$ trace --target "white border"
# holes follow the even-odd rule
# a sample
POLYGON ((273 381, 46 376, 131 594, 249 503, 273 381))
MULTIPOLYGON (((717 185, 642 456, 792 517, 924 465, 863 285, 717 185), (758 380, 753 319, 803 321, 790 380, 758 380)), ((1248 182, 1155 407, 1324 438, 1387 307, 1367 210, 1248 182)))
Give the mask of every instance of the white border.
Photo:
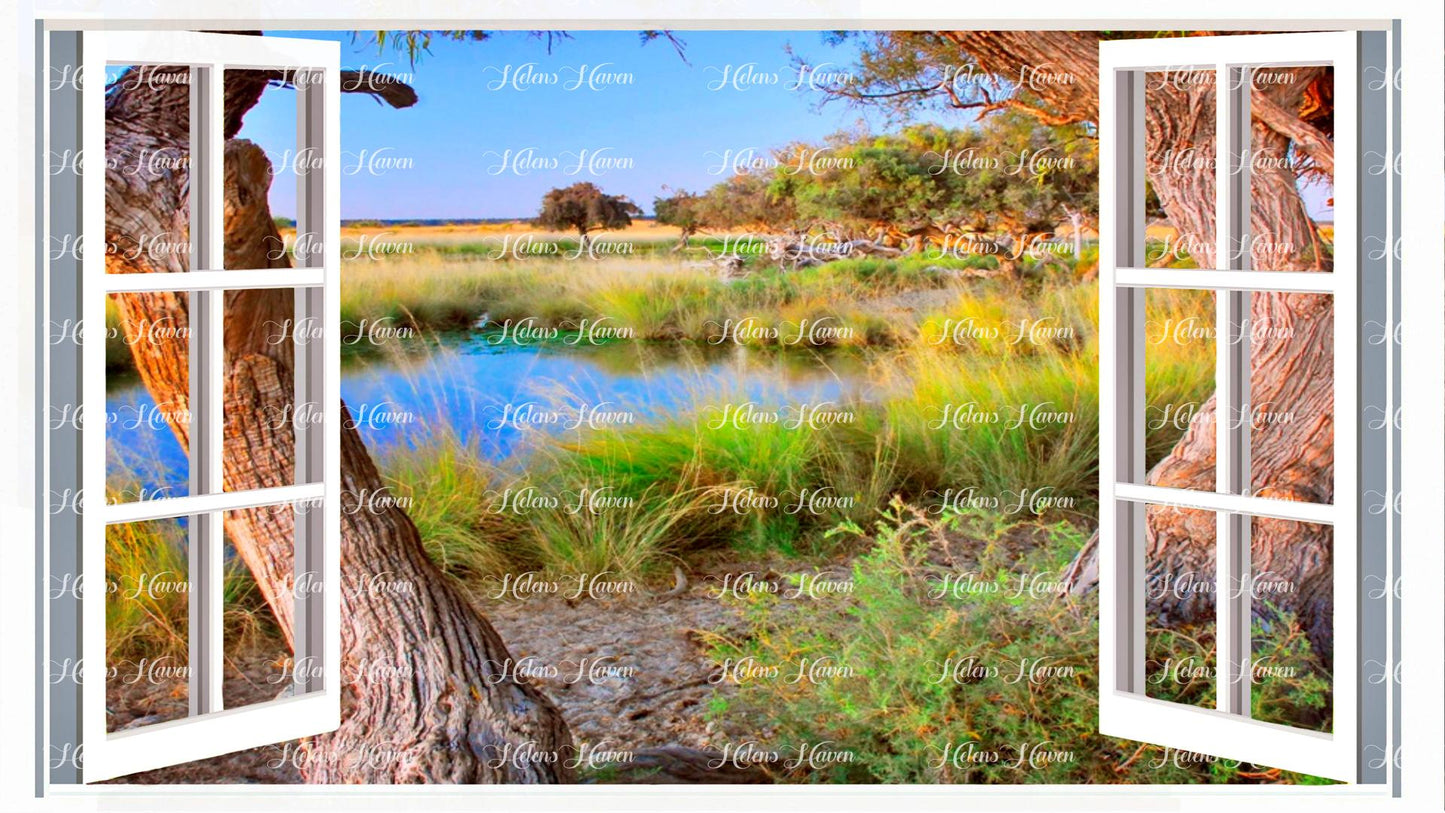
MULTIPOLYGON (((1404 770, 1404 794, 1412 808, 1441 810, 1445 795, 1440 779, 1445 747, 1441 734, 1445 629, 1436 580, 1445 574, 1445 517, 1438 495, 1444 492, 1445 404, 1445 344, 1438 326, 1445 306, 1445 249, 1439 236, 1445 213, 1438 166, 1445 135, 1438 104, 1445 93, 1440 54, 1445 51, 1445 19, 1439 4, 1402 0, 1376 0, 1366 8, 1348 0, 1317 0, 1308 7, 1263 8, 1253 0, 1214 0, 1191 16, 1164 17, 1157 3, 1123 0, 1091 11, 1066 0, 1034 0, 1024 18, 1017 7, 940 0, 880 2, 741 0, 723 9, 697 2, 660 3, 592 0, 534 0, 478 7, 458 1, 412 0, 406 4, 343 0, 300 10, 294 2, 243 3, 202 0, 126 4, 20 0, 12 48, 0 49, 0 68, 16 81, 0 83, 0 133, 0 142, 16 146, 0 172, 16 192, 0 199, 0 222, 13 224, 15 253, 23 258, 35 250, 35 19, 128 19, 131 27, 204 19, 210 28, 245 28, 264 18, 272 28, 377 28, 386 20, 426 20, 440 27, 478 27, 478 18, 555 27, 633 29, 645 26, 716 29, 882 27, 1078 29, 1183 28, 1314 30, 1333 27, 1386 28, 1382 20, 1399 18, 1403 29, 1403 155, 1416 173, 1403 184, 1403 247, 1407 259, 1403 305, 1404 395, 1410 432, 1401 467, 1419 506, 1402 517, 1406 573, 1421 574, 1421 588, 1403 594, 1404 651, 1421 666, 1401 686, 1409 714, 1402 734, 1412 770, 1404 770)), ((350 810, 457 810, 513 804, 532 810, 672 810, 680 803, 692 810, 871 810, 903 799, 979 809, 1214 810, 1225 801, 1235 809, 1319 811, 1380 807, 1345 789, 1172 787, 877 788, 569 788, 365 789, 229 787, 156 791, 134 788, 107 796, 106 808, 131 810, 335 809, 340 798, 350 810)), ((15 463, 0 468, 0 528, 36 528, 34 450, 39 420, 28 398, 0 400, 0 419, 15 431, 0 432, 0 458, 15 463)), ((24 725, 10 725, 0 743, 0 803, 6 810, 95 809, 98 797, 36 799, 36 741, 24 725)), ((13 393, 28 393, 35 383, 35 280, 22 270, 0 300, 0 324, 15 325, 18 349, 0 355, 0 386, 13 393)), ((15 656, 36 645, 34 626, 41 594, 30 579, 0 592, 0 645, 15 656)), ((27 670, 0 670, 0 699, 8 722, 40 719, 43 686, 27 670)), ((36 545, 7 545, 9 571, 32 573, 41 561, 36 545)))

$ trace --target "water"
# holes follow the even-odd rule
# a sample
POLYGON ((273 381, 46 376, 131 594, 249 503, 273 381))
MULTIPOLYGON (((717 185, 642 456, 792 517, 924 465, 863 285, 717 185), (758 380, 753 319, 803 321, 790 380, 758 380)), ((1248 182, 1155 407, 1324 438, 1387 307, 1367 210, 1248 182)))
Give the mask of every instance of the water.
MULTIPOLYGON (((580 346, 495 344, 484 334, 456 334, 423 352, 344 357, 341 391, 355 425, 373 452, 398 444, 418 445, 439 430, 459 431, 475 440, 480 452, 495 461, 509 457, 535 433, 582 433, 682 415, 716 415, 720 405, 753 402, 762 410, 874 398, 862 360, 848 353, 774 352, 737 346, 715 347, 627 342, 580 346)), ((154 497, 185 495, 187 458, 145 388, 132 378, 113 382, 107 397, 107 441, 113 464, 135 472, 154 497)))

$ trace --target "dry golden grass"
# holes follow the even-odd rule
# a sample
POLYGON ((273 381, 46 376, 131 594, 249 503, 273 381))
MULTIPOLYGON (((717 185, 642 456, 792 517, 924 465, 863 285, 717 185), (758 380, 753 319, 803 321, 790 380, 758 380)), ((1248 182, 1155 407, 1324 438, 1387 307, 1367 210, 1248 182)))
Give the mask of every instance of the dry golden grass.
MULTIPOLYGON (((391 224, 343 225, 340 235, 345 243, 352 243, 366 237, 374 238, 383 234, 389 240, 441 246, 497 239, 509 235, 516 236, 529 235, 538 240, 575 240, 577 233, 539 229, 523 219, 491 223, 429 225, 399 225, 391 224)), ((676 241, 681 233, 676 227, 659 224, 653 219, 636 219, 629 228, 594 233, 594 237, 602 236, 610 240, 657 241, 676 241)), ((283 228, 280 234, 289 241, 294 237, 294 228, 283 228)))
MULTIPOLYGON (((524 219, 490 223, 429 225, 396 225, 376 224, 343 226, 341 233, 343 240, 353 241, 365 236, 372 236, 384 233, 393 239, 424 243, 468 242, 484 239, 494 239, 507 235, 531 235, 538 239, 575 239, 575 233, 537 229, 524 219)), ((612 239, 653 240, 676 240, 680 233, 676 227, 660 224, 649 218, 634 220, 629 228, 599 233, 612 239)), ((1165 223, 1154 223, 1147 227, 1146 238, 1150 240, 1170 240, 1177 236, 1177 229, 1165 223)), ((1328 241, 1333 239, 1333 225, 1322 223, 1319 227, 1322 238, 1328 241)), ((1068 223, 1060 225, 1056 233, 1062 238, 1073 234, 1068 223)), ((1089 227, 1082 230, 1085 240, 1097 239, 1097 232, 1089 227)), ((284 237, 294 236, 294 229, 281 229, 284 237)))

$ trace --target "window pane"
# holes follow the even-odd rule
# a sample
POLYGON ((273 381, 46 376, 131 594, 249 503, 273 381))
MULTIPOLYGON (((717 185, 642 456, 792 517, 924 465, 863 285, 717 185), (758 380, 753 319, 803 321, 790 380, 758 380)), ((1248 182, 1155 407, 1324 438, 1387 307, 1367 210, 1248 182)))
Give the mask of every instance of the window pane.
POLYGON ((1333 641, 1333 535, 1331 526, 1254 516, 1251 522, 1251 578, 1247 586, 1252 608, 1251 703, 1253 719, 1321 731, 1332 730, 1332 679, 1330 671, 1333 641))
POLYGON ((301 266, 307 263, 295 261, 298 254, 305 255, 319 236, 296 235, 298 181, 321 171, 318 154, 297 147, 297 93, 293 88, 271 85, 266 77, 277 74, 275 70, 227 68, 224 73, 228 89, 250 86, 260 95, 226 149, 224 171, 229 184, 236 184, 238 202, 227 201, 227 230, 224 239, 224 265, 227 269, 244 270, 301 266))
POLYGON ((1145 74, 1145 123, 1149 145, 1145 159, 1147 220, 1145 258, 1151 268, 1217 268, 1214 258, 1215 227, 1213 222, 1216 173, 1215 70, 1183 67, 1164 71, 1152 71, 1145 74))
POLYGON ((1145 515, 1152 531, 1146 549, 1145 696, 1210 709, 1216 708, 1215 590, 1214 549, 1216 534, 1215 512, 1164 505, 1148 505, 1145 515))
MULTIPOLYGON (((1177 289, 1148 289, 1145 293, 1145 406, 1146 472, 1153 469, 1188 433, 1206 433, 1206 438, 1200 441, 1210 448, 1214 446, 1213 406, 1210 400, 1215 384, 1215 297, 1213 292, 1177 289)), ((1213 460, 1208 458, 1190 472, 1176 471, 1167 486, 1211 491, 1216 487, 1213 460)))
POLYGON ((189 464, 185 442, 189 435, 189 327, 187 319, 189 296, 183 292, 111 295, 107 300, 105 335, 106 375, 105 415, 107 504, 185 496, 189 493, 189 464), (151 386, 142 381, 139 370, 142 365, 150 372, 151 386))
MULTIPOLYGON (((263 549, 288 549, 293 538, 296 507, 286 504, 225 513, 225 583, 223 593, 224 676, 222 686, 223 706, 228 709, 274 700, 293 693, 298 670, 312 667, 295 665, 287 635, 243 556, 243 550, 255 557, 264 557, 263 549)), ((305 593, 313 582, 309 580, 296 581, 297 592, 305 593)))
POLYGON ((322 413, 319 402, 297 399, 293 368, 298 356, 319 339, 319 323, 295 317, 295 303, 298 293, 290 289, 261 289, 226 292, 224 305, 225 377, 223 412, 226 428, 224 491, 234 491, 296 484, 297 438, 313 428, 320 432, 322 413))
POLYGON ((123 196, 123 202, 108 201, 108 207, 129 209, 134 216, 112 223, 106 237, 106 271, 110 273, 153 273, 189 271, 190 262, 189 225, 190 101, 191 68, 185 66, 111 65, 107 67, 107 117, 128 107, 162 107, 172 111, 168 118, 175 126, 161 130, 112 129, 107 122, 105 167, 107 196, 123 196))
POLYGON ((1327 504, 1333 502, 1334 448, 1334 392, 1332 387, 1334 360, 1333 297, 1321 294, 1254 294, 1251 298, 1249 337, 1251 349, 1250 437, 1251 485, 1255 496, 1327 504))
POLYGON ((105 603, 106 629, 106 731, 125 730, 186 717, 188 713, 189 679, 189 603, 187 520, 179 518, 106 526, 105 603))
POLYGON ((1251 127, 1250 153, 1245 164, 1249 173, 1252 201, 1251 236, 1237 247, 1242 259, 1248 258, 1248 267, 1259 270, 1332 271, 1333 222, 1333 69, 1329 67, 1253 67, 1248 77, 1252 109, 1284 108, 1299 115, 1301 127, 1313 132, 1314 138, 1292 140, 1270 128, 1251 127))

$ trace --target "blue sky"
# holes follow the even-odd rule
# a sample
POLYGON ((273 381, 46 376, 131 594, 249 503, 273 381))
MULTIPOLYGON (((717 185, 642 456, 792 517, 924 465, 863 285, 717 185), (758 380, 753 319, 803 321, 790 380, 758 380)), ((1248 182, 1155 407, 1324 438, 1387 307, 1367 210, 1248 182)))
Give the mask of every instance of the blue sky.
MULTIPOLYGON (((610 193, 626 194, 648 211, 665 184, 697 191, 721 180, 713 171, 726 151, 779 146, 793 140, 814 140, 867 119, 876 131, 886 125, 880 114, 833 102, 820 109, 818 91, 786 89, 798 76, 790 71, 789 45, 811 64, 846 71, 855 53, 853 45, 827 46, 820 32, 683 32, 686 63, 665 39, 642 45, 636 32, 588 32, 554 43, 550 55, 545 42, 522 33, 502 33, 485 42, 439 42, 413 66, 392 51, 379 54, 374 44, 352 43, 349 32, 266 32, 342 42, 342 67, 408 74, 420 100, 413 108, 399 110, 383 106, 364 94, 348 93, 342 97, 342 218, 470 218, 531 217, 546 190, 588 179, 610 193), (600 155, 604 161, 571 176, 562 169, 514 173, 518 151, 530 149, 567 167, 600 155), (755 76, 777 74, 777 85, 740 81, 715 91, 708 88, 751 62, 755 76), (534 72, 556 75, 558 84, 517 89, 517 71, 530 64, 534 72), (567 90, 584 65, 598 88, 567 90), (610 75, 631 75, 631 84, 607 81, 610 75), (631 169, 612 161, 608 158, 631 159, 631 169)), ((295 102, 291 90, 272 88, 248 115, 240 136, 260 142, 276 165, 294 144, 295 102)), ((273 185, 271 197, 275 214, 294 217, 294 180, 283 173, 273 185)), ((970 119, 954 114, 947 118, 962 126, 970 119)))
MULTIPOLYGON (((552 45, 524 32, 500 32, 484 42, 438 42, 412 66, 404 55, 351 39, 350 31, 267 32, 268 35, 340 41, 343 67, 402 76, 418 92, 419 102, 409 109, 392 109, 359 92, 342 94, 342 217, 346 219, 456 219, 532 217, 546 191, 582 180, 594 182, 610 193, 627 195, 649 212, 664 186, 700 191, 720 180, 721 160, 750 148, 761 152, 794 141, 816 141, 827 134, 864 125, 878 132, 889 128, 883 114, 836 101, 822 106, 820 91, 788 88, 799 79, 793 56, 825 74, 845 71, 855 63, 856 44, 828 45, 821 32, 731 31, 677 32, 685 47, 685 61, 665 39, 642 44, 636 31, 580 31, 552 45), (559 165, 519 172, 519 159, 528 157, 559 165), (594 80, 572 90, 580 77, 594 80)), ((295 96, 289 89, 271 88, 247 116, 240 136, 260 143, 280 171, 271 189, 272 210, 279 216, 294 217, 295 185, 288 158, 295 141, 295 96)), ((1315 217, 1330 217, 1323 189, 1305 189, 1306 206, 1315 217)), ((921 118, 961 127, 972 123, 972 115, 954 112, 927 112, 921 118)))

